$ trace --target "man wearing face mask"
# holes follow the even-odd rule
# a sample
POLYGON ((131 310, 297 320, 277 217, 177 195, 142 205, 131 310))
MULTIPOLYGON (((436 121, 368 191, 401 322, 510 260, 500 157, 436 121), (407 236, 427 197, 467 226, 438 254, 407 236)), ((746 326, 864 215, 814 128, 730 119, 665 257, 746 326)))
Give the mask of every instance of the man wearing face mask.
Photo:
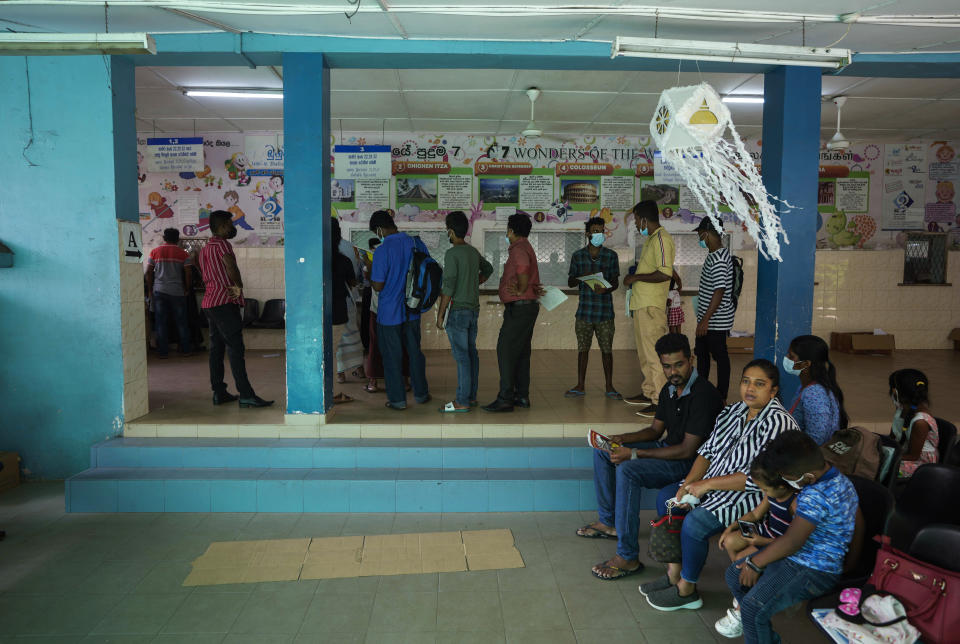
POLYGON ((675 256, 675 245, 672 236, 659 224, 659 208, 654 200, 644 200, 635 205, 632 210, 635 225, 639 234, 638 240, 643 246, 634 273, 625 277, 623 282, 625 286, 631 288, 630 309, 634 324, 634 333, 641 371, 643 375, 642 393, 625 400, 631 404, 646 404, 636 414, 648 418, 656 417, 658 396, 666 383, 666 378, 660 366, 655 347, 656 340, 668 333, 666 307, 675 256))
POLYGON ((439 409, 443 413, 456 413, 467 412, 477 404, 479 365, 476 343, 479 309, 479 287, 493 274, 493 267, 476 249, 465 241, 470 223, 463 211, 453 211, 446 216, 447 235, 452 247, 445 252, 442 291, 437 311, 436 325, 439 330, 446 329, 457 368, 458 381, 455 399, 439 409))
POLYGON ((532 224, 528 215, 516 213, 508 218, 507 226, 508 258, 504 265, 499 286, 499 296, 504 305, 504 315, 497 345, 497 352, 500 377, 500 390, 496 399, 483 409, 490 412, 512 412, 515 406, 529 408, 530 364, 532 337, 539 311, 538 294, 541 290, 536 254, 528 239, 532 224))
POLYGON ((404 348, 409 358, 411 382, 415 401, 423 405, 431 400, 425 372, 425 358, 421 348, 421 325, 419 312, 409 310, 406 306, 406 288, 407 276, 415 247, 429 256, 429 251, 418 237, 411 237, 397 229, 394 218, 384 209, 372 213, 368 227, 382 242, 374 253, 370 277, 373 290, 378 293, 377 339, 384 366, 384 377, 388 400, 385 407, 396 410, 405 410, 407 405, 402 370, 404 348))
POLYGON ((709 378, 712 358, 717 364, 717 387, 725 402, 728 394, 730 374, 730 362, 727 347, 727 336, 734 323, 735 309, 732 298, 734 279, 733 262, 729 251, 722 244, 722 220, 719 224, 721 228, 717 230, 711 217, 705 215, 694 230, 698 234, 700 246, 709 250, 701 271, 696 311, 697 318, 696 339, 694 350, 698 371, 704 379, 709 378))
POLYGON ((243 283, 232 247, 228 240, 237 236, 237 229, 232 220, 232 213, 220 210, 211 213, 209 219, 211 238, 199 253, 199 263, 205 286, 205 292, 201 306, 208 320, 210 333, 209 366, 214 406, 238 400, 238 396, 228 393, 224 378, 224 353, 228 355, 233 376, 238 393, 240 408, 270 406, 275 401, 267 401, 257 396, 249 382, 245 367, 241 309, 244 305, 243 283))
POLYGON ((593 336, 596 335, 601 352, 607 397, 618 400, 623 398, 614 388, 612 382, 612 344, 615 330, 613 301, 611 293, 619 287, 619 263, 617 254, 612 250, 603 246, 605 239, 605 221, 598 216, 586 221, 587 246, 574 252, 569 264, 568 287, 573 288, 579 286, 579 303, 576 313, 575 330, 578 346, 578 383, 564 394, 568 399, 585 396, 585 377, 593 336), (591 285, 579 279, 601 272, 610 287, 606 288, 596 282, 591 285))

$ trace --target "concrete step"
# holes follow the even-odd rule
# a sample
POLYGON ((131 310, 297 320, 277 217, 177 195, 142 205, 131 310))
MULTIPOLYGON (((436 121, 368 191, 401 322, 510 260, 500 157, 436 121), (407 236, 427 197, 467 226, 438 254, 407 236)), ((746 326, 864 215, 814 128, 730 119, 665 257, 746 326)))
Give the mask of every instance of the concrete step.
POLYGON ((220 468, 309 469, 313 468, 462 469, 592 468, 593 453, 583 439, 512 439, 490 440, 453 439, 445 440, 323 439, 184 439, 116 438, 96 444, 91 449, 91 468, 220 468))
MULTIPOLYGON (((71 512, 496 512, 593 510, 596 505, 592 470, 581 468, 466 469, 372 468, 127 468, 100 467, 87 470, 66 480, 66 511, 71 512)), ((652 507, 657 491, 644 489, 644 507, 652 507)))

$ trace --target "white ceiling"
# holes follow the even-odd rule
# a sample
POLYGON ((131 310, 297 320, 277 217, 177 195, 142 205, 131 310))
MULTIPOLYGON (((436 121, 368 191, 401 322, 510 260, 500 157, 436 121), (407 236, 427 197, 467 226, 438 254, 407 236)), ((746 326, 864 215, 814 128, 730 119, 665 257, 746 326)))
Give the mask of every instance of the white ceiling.
MULTIPOLYGON (((838 45, 857 52, 898 51, 936 52, 960 49, 960 6, 956 0, 811 0, 790 5, 757 0, 678 0, 653 7, 624 0, 606 0, 579 5, 540 0, 360 0, 358 13, 349 20, 343 13, 357 8, 346 0, 113 0, 106 5, 98 0, 1 0, 0 30, 57 32, 144 31, 154 34, 221 31, 384 38, 545 41, 575 40, 610 41, 617 35, 816 46, 838 45)), ((664 72, 389 69, 333 69, 332 126, 348 131, 390 131, 516 133, 527 123, 529 106, 523 90, 535 85, 544 91, 537 105, 537 122, 549 134, 644 134, 659 92, 677 83, 677 74, 664 72)), ((282 128, 281 101, 237 99, 186 98, 182 87, 230 87, 281 88, 282 69, 267 67, 158 67, 137 69, 138 130, 149 132, 231 132, 282 128)), ((823 94, 850 96, 844 111, 843 132, 853 140, 889 141, 922 138, 960 138, 960 80, 892 79, 825 76, 823 94)), ((753 74, 703 74, 722 93, 760 94, 764 78, 753 74)), ((759 135, 763 112, 760 105, 731 105, 735 124, 746 134, 759 135)), ((828 100, 822 108, 823 137, 831 136, 837 114, 828 100)), ((700 74, 683 73, 680 84, 699 82, 700 74)))
POLYGON ((358 13, 349 20, 343 12, 356 8, 345 0, 293 0, 266 2, 259 0, 112 0, 105 16, 104 3, 96 0, 4 0, 0 5, 0 24, 17 31, 146 31, 152 33, 211 31, 210 20, 224 29, 245 32, 363 37, 446 38, 485 40, 612 40, 616 35, 653 36, 668 38, 762 42, 770 44, 826 46, 842 38, 842 46, 856 51, 945 50, 957 49, 960 33, 937 16, 957 13, 957 0, 807 0, 803 3, 776 3, 754 0, 682 0, 657 6, 614 0, 578 5, 539 0, 519 2, 463 0, 361 0, 358 13), (737 13, 733 20, 722 20, 726 12, 764 12, 760 20, 737 13), (904 26, 904 16, 922 17, 928 26, 904 26), (881 20, 900 24, 876 24, 881 20), (192 17, 171 10, 187 11, 192 17), (841 15, 854 22, 841 22, 841 15))
MULTIPOLYGON (((578 72, 574 71, 405 69, 331 69, 331 112, 334 130, 449 133, 513 134, 523 129, 529 118, 529 102, 523 90, 534 85, 544 91, 537 103, 537 123, 548 134, 640 134, 648 132, 648 124, 661 90, 679 83, 676 72, 578 72)), ((269 67, 253 69, 234 67, 140 67, 136 75, 138 129, 143 132, 229 132, 282 129, 282 101, 266 99, 194 98, 183 95, 184 87, 282 88, 282 69, 269 67)), ((847 95, 841 130, 852 140, 897 142, 921 138, 947 139, 960 137, 960 79, 891 79, 824 76, 823 96, 847 95)), ((683 72, 679 79, 680 85, 708 81, 722 94, 763 94, 763 75, 739 74, 702 74, 683 72)), ((762 105, 730 104, 735 124, 744 135, 761 135, 762 105)), ((823 136, 828 139, 835 129, 836 111, 832 102, 825 101, 821 113, 823 136)))

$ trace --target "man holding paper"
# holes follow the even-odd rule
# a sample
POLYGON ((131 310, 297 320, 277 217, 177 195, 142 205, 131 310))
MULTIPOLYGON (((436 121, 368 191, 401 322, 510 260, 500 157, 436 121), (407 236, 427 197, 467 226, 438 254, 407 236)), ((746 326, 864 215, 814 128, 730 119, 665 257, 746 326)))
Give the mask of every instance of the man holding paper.
POLYGON ((593 336, 596 335, 601 354, 606 387, 606 396, 620 401, 622 397, 614 388, 612 382, 613 359, 612 346, 615 328, 612 294, 619 286, 619 263, 617 254, 612 250, 603 246, 605 239, 605 221, 599 217, 593 217, 586 222, 587 245, 573 253, 569 266, 568 285, 571 289, 579 285, 579 303, 575 318, 575 330, 578 346, 578 383, 563 394, 570 399, 585 396, 585 378, 593 336))
POLYGON ((654 344, 657 340, 668 332, 666 308, 675 255, 675 245, 671 235, 660 225, 658 204, 652 200, 644 200, 634 206, 632 212, 639 237, 637 244, 644 242, 634 273, 625 277, 622 283, 631 289, 630 308, 633 319, 636 346, 643 376, 642 393, 625 400, 631 404, 643 404, 637 415, 653 419, 657 411, 657 398, 666 381, 660 366, 654 344))
POLYGON ((609 450, 595 449, 594 468, 599 520, 576 531, 580 537, 618 539, 616 556, 592 569, 593 574, 600 579, 612 580, 642 571, 644 566, 639 560, 639 514, 642 488, 657 489, 663 481, 671 481, 685 476, 696 458, 698 449, 712 431, 717 416, 723 407, 720 394, 710 382, 699 376, 692 363, 689 341, 683 334, 668 334, 657 340, 655 348, 667 383, 659 393, 657 413, 651 426, 637 432, 608 437, 616 446, 609 450))

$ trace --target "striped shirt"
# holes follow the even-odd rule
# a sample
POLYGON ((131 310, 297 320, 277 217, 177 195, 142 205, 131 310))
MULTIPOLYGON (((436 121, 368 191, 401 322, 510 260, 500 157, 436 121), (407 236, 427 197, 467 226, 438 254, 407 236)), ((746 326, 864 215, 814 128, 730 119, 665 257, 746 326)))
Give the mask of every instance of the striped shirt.
POLYGON ((725 248, 721 248, 709 253, 702 267, 700 279, 696 314, 698 322, 703 320, 709 307, 716 289, 724 289, 723 297, 719 306, 709 319, 708 330, 728 331, 732 328, 734 323, 735 309, 732 298, 734 275, 733 263, 729 251, 725 248))
POLYGON ((154 268, 154 292, 174 296, 185 296, 185 269, 191 267, 191 261, 189 255, 175 243, 165 243, 151 251, 146 264, 154 268))
POLYGON ((233 285, 228 276, 223 261, 223 256, 234 255, 231 244, 227 240, 213 236, 201 250, 199 254, 199 265, 203 278, 206 290, 202 301, 201 308, 206 309, 228 304, 244 305, 244 297, 232 298, 229 294, 228 287, 233 285))
POLYGON ((761 526, 762 537, 775 538, 783 535, 789 527, 793 517, 791 506, 798 495, 794 493, 789 496, 785 501, 781 502, 772 497, 768 496, 767 500, 769 504, 769 511, 761 526))
POLYGON ((719 415, 712 433, 697 452, 710 462, 703 480, 739 473, 748 474, 744 491, 728 490, 711 491, 704 496, 700 506, 713 514, 722 525, 729 525, 761 503, 764 494, 749 477, 749 471, 753 461, 769 442, 785 431, 799 430, 798 425, 777 399, 773 399, 752 421, 746 421, 747 407, 743 401, 729 405, 719 415))

